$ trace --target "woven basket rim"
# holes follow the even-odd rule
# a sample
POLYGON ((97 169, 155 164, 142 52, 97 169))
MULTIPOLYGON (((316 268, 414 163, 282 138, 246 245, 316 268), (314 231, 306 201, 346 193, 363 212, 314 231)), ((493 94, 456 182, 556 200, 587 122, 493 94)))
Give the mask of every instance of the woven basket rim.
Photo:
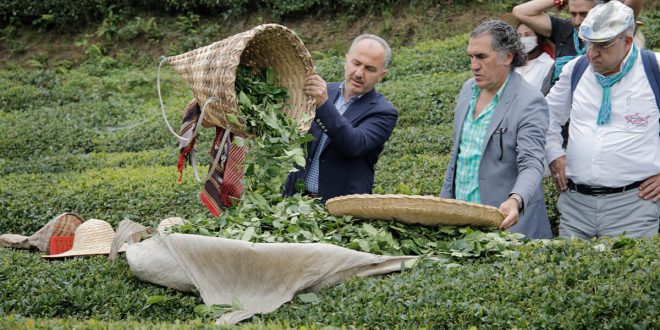
POLYGON ((383 219, 382 215, 385 211, 391 212, 391 216, 386 216, 385 218, 400 220, 408 219, 404 222, 420 223, 413 220, 421 214, 425 217, 438 218, 437 224, 443 224, 442 218, 459 216, 468 220, 473 218, 475 224, 480 225, 489 224, 493 226, 498 226, 505 217, 496 207, 453 199, 449 199, 436 196, 422 195, 387 194, 355 194, 331 198, 325 203, 330 215, 351 215, 359 218, 378 219, 383 219))
MULTIPOLYGON (((239 65, 258 68, 270 66, 278 76, 279 85, 287 88, 289 92, 287 103, 281 110, 297 122, 299 129, 305 131, 309 129, 314 116, 315 107, 313 98, 304 94, 302 87, 306 76, 315 72, 310 53, 295 32, 282 25, 270 23, 263 24, 213 43, 178 55, 170 56, 165 59, 187 82, 200 106, 213 97, 217 98, 218 102, 210 102, 208 106, 210 111, 205 115, 203 125, 207 127, 215 126, 227 127, 227 113, 237 114, 238 110, 235 88, 236 70, 239 65)), ((232 131, 240 136, 246 137, 248 134, 244 125, 234 125, 232 131)))

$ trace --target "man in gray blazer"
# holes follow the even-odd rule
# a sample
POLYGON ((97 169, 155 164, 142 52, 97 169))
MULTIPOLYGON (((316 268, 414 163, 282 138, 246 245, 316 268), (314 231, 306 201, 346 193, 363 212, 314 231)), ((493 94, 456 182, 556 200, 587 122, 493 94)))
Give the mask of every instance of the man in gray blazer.
POLYGON ((477 27, 471 34, 467 50, 471 63, 471 69, 474 77, 464 84, 459 95, 455 111, 454 128, 454 143, 443 185, 441 196, 499 207, 505 216, 500 228, 522 233, 529 238, 551 238, 552 236, 541 184, 546 131, 548 126, 548 106, 542 94, 512 70, 516 67, 524 65, 526 60, 523 48, 514 29, 503 21, 488 21, 477 27))

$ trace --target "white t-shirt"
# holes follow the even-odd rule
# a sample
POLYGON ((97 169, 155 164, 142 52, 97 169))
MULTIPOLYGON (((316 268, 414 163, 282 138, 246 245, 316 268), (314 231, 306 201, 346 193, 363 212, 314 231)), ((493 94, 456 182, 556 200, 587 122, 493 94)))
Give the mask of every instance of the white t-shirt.
POLYGON ((528 61, 525 66, 515 68, 515 72, 519 73, 525 80, 533 86, 540 90, 542 88, 543 82, 549 71, 554 64, 554 60, 544 51, 540 56, 533 60, 528 61))

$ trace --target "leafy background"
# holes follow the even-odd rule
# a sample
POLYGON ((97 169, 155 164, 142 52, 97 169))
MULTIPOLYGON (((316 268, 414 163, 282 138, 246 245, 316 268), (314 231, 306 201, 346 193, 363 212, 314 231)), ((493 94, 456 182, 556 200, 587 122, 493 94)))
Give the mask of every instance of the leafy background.
MULTIPOLYGON (((0 3, 0 217, 0 233, 32 234, 55 215, 71 210, 86 218, 105 219, 115 226, 124 218, 151 225, 171 215, 203 221, 211 218, 196 196, 200 187, 187 169, 182 184, 176 183, 177 141, 168 132, 160 116, 155 86, 158 55, 176 54, 210 43, 263 22, 279 22, 296 30, 311 51, 317 71, 329 81, 341 79, 343 54, 352 37, 363 31, 383 35, 395 48, 389 76, 378 88, 400 111, 399 122, 377 165, 375 193, 439 194, 449 151, 455 97, 462 83, 470 76, 465 49, 468 32, 478 21, 508 12, 517 1, 395 1, 373 2, 359 0, 327 1, 317 0, 268 2, 241 0, 221 1, 79 1, 53 0, 37 2, 11 0, 0 3), (339 15, 324 15, 335 10, 339 15)), ((659 237, 650 240, 602 239, 585 242, 547 241, 507 248, 508 254, 479 258, 464 258, 440 264, 423 263, 401 274, 365 279, 357 278, 319 293, 316 299, 297 298, 274 313, 257 317, 242 327, 259 328, 322 327, 326 325, 354 327, 508 328, 658 328, 659 237)), ((103 256, 46 262, 37 253, 0 249, 0 327, 4 328, 211 327, 208 316, 194 312, 201 299, 138 281, 130 272, 124 260, 111 264, 103 256)), ((169 66, 162 70, 162 90, 169 120, 177 127, 181 110, 192 94, 169 66)), ((647 2, 642 17, 648 48, 660 48, 660 16, 657 2, 647 2)), ((202 130, 199 142, 200 163, 206 163, 213 130, 202 130)), ((544 182, 546 198, 556 231, 556 194, 548 181, 544 182)))

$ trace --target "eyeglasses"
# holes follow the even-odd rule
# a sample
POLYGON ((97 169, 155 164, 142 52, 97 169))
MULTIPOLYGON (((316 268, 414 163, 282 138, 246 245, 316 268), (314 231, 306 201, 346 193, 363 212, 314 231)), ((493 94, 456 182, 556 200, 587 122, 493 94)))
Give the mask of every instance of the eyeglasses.
POLYGON ((591 49, 597 51, 605 51, 609 48, 611 47, 618 42, 622 38, 617 38, 612 41, 608 43, 594 43, 589 41, 585 41, 583 40, 586 47, 586 48, 591 49))

